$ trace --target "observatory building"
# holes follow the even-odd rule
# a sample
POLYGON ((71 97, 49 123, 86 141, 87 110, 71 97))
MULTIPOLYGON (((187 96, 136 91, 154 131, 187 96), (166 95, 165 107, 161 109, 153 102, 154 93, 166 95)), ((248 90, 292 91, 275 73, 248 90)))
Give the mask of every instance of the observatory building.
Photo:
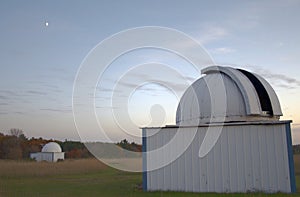
POLYGON ((34 159, 37 161, 44 161, 53 162, 57 162, 58 159, 60 159, 64 160, 64 152, 62 152, 62 150, 59 144, 55 142, 50 142, 43 146, 42 151, 43 152, 32 153, 30 154, 30 158, 34 159))
POLYGON ((236 192, 264 192, 271 193, 280 192, 291 193, 296 192, 290 123, 290 120, 279 120, 282 113, 279 101, 275 92, 268 82, 260 76, 245 70, 228 67, 212 66, 201 70, 204 76, 194 82, 184 93, 177 108, 176 125, 172 126, 143 128, 143 189, 147 191, 163 190, 168 191, 211 192, 231 193, 236 192))

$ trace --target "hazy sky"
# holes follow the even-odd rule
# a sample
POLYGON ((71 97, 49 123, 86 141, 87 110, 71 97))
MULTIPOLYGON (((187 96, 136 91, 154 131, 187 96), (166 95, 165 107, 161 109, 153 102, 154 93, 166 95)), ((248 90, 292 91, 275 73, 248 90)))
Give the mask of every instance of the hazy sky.
MULTIPOLYGON (((8 0, 0 2, 0 72, 0 132, 5 132, 12 128, 22 128, 28 137, 41 137, 57 139, 79 139, 73 120, 72 109, 72 97, 73 83, 78 69, 81 63, 90 50, 107 37, 126 29, 143 26, 162 26, 176 29, 189 35, 201 43, 217 64, 223 64, 241 67, 260 74, 268 80, 278 94, 284 115, 281 119, 293 119, 293 143, 300 143, 300 106, 299 102, 300 94, 300 71, 299 67, 300 57, 300 1, 295 0, 269 1, 145 1, 30 1, 16 1, 8 0)), ((170 90, 158 84, 148 83, 132 91, 128 104, 130 117, 135 124, 146 125, 149 120, 150 107, 158 103, 165 108, 166 118, 162 123, 171 124, 175 122, 174 116, 178 100, 170 90)), ((171 64, 177 69, 186 65, 186 69, 182 69, 189 83, 201 76, 189 67, 188 63, 165 51, 145 49, 130 53, 121 57, 112 64, 112 70, 107 72, 106 79, 115 76, 120 70, 121 65, 137 65, 149 63, 148 59, 162 63, 171 64)), ((99 99, 96 101, 97 113, 103 116, 110 106, 104 98, 105 87, 113 85, 108 82, 99 82, 99 99)), ((112 138, 117 141, 125 136, 114 133, 112 138)), ((113 132, 118 129, 107 122, 107 127, 113 132)), ((157 107, 155 113, 163 110, 157 107)), ((161 124, 159 117, 156 124, 161 124)))

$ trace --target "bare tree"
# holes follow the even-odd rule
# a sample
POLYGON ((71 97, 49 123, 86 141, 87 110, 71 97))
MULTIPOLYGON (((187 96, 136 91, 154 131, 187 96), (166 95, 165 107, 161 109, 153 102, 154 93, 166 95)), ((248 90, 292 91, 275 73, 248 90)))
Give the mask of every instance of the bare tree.
POLYGON ((23 130, 15 128, 11 128, 13 129, 10 129, 10 134, 14 136, 19 137, 24 134, 23 130))

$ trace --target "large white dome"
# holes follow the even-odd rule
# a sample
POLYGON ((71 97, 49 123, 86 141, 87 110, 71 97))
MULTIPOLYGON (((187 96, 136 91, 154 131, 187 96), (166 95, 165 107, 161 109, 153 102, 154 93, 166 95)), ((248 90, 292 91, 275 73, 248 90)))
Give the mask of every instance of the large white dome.
POLYGON ((212 66, 202 70, 202 74, 207 74, 193 83, 186 91, 182 97, 178 106, 176 117, 176 124, 190 126, 202 124, 222 122, 247 121, 272 120, 278 120, 282 114, 279 102, 275 92, 268 82, 258 75, 244 70, 218 66, 212 66))
POLYGON ((47 143, 47 144, 43 146, 42 151, 43 152, 62 152, 62 150, 59 144, 55 142, 51 142, 47 143))

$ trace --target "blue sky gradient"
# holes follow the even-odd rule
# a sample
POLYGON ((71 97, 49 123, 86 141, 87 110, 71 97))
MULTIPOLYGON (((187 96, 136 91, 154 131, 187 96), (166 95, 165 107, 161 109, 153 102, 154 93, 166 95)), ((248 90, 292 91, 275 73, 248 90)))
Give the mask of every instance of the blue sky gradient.
MULTIPOLYGON (((74 123, 72 113, 72 94, 73 84, 78 68, 88 52, 100 42, 113 34, 126 29, 142 26, 161 26, 177 29, 189 35, 202 44, 217 64, 222 64, 240 67, 258 73, 269 81, 278 95, 284 115, 281 119, 293 119, 293 143, 300 143, 300 106, 299 102, 300 92, 300 71, 299 67, 300 53, 300 1, 295 0, 279 1, 190 1, 94 1, 7 1, 0 1, 0 69, 0 132, 6 132, 11 128, 22 128, 27 136, 41 137, 57 139, 79 139, 74 123)), ((185 64, 182 60, 171 55, 166 55, 158 50, 145 50, 128 55, 121 60, 129 64, 143 64, 150 57, 161 62, 165 61, 177 68, 185 64)), ((158 93, 158 97, 166 94, 163 87, 158 87, 152 84, 139 89, 147 89, 158 93)), ((174 109, 166 106, 166 124, 172 124, 170 117, 174 117, 174 109)), ((189 83, 200 76, 192 70, 187 69, 185 76, 190 77, 189 83)), ((100 110, 106 102, 96 99, 96 103, 100 110)), ((147 96, 140 91, 132 94, 142 98, 147 96)), ((137 122, 140 117, 134 115, 134 107, 130 113, 137 122)), ((112 139, 120 140, 123 136, 116 133, 112 139)), ((120 59, 114 63, 116 70, 121 63, 120 59)), ((176 100, 169 94, 166 100, 172 97, 172 103, 176 104, 176 100)), ((118 71, 107 72, 108 78, 118 71)), ((149 113, 150 101, 144 109, 149 113)), ((135 98, 129 102, 131 107, 135 105, 131 102, 139 100, 135 98)))

